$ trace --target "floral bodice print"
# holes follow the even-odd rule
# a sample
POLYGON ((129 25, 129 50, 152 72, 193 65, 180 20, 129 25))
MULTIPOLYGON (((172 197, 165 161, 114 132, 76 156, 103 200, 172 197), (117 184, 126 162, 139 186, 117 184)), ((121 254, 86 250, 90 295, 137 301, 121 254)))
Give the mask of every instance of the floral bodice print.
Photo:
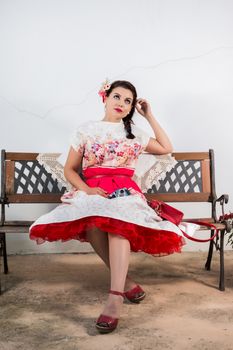
POLYGON ((126 138, 126 133, 123 122, 118 123, 102 121, 90 121, 78 127, 76 131, 73 134, 71 140, 71 145, 77 152, 81 152, 83 155, 83 165, 82 163, 83 170, 89 167, 108 167, 112 168, 123 167, 135 170, 136 163, 139 156, 144 150, 149 142, 150 136, 139 128, 132 124, 132 132, 136 138, 130 139, 126 138))

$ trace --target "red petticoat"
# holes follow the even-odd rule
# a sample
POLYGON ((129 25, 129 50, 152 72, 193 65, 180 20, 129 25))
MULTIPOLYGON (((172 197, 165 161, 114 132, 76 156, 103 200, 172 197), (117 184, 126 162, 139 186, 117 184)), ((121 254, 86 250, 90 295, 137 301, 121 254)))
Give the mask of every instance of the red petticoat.
POLYGON ((30 234, 30 238, 37 241, 38 244, 43 243, 45 241, 67 241, 73 239, 81 240, 82 242, 87 241, 86 236, 86 231, 91 228, 96 227, 103 231, 113 234, 117 234, 122 236, 129 240, 132 251, 136 252, 141 251, 152 255, 161 256, 171 254, 175 252, 181 252, 181 248, 185 243, 184 238, 171 231, 152 229, 112 218, 95 216, 92 216, 68 222, 43 224, 36 225, 31 228, 30 234))

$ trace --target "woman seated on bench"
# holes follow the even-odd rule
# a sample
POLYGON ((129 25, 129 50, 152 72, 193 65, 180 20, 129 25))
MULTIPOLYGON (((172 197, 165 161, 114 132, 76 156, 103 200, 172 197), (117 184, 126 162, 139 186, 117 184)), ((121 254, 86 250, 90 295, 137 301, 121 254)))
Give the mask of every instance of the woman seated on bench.
POLYGON ((65 166, 65 175, 67 179, 73 186, 75 190, 62 197, 63 203, 49 213, 39 218, 30 228, 30 238, 38 242, 77 239, 81 241, 88 241, 106 265, 110 270, 110 289, 108 298, 103 311, 96 322, 96 326, 99 332, 106 333, 113 331, 117 326, 124 297, 136 304, 145 298, 145 291, 127 275, 129 262, 130 251, 138 252, 142 251, 152 255, 165 255, 181 251, 184 240, 181 230, 173 223, 162 220, 148 204, 140 189, 132 179, 138 157, 144 151, 159 155, 172 152, 172 145, 167 135, 153 115, 148 101, 141 98, 137 99, 137 93, 135 88, 129 81, 116 81, 111 84, 104 84, 99 93, 104 101, 105 113, 102 119, 98 121, 86 122, 77 129, 72 138, 70 150, 65 166), (150 137, 131 121, 135 110, 148 121, 154 133, 154 137, 150 137), (82 162, 85 181, 81 180, 77 170, 82 162))

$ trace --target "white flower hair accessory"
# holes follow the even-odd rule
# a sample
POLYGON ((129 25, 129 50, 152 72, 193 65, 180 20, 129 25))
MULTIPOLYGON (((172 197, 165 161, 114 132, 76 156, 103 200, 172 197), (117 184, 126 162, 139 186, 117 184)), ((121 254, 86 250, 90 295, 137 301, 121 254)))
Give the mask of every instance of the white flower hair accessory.
POLYGON ((103 103, 105 102, 106 96, 106 91, 110 89, 111 85, 107 77, 106 79, 102 84, 100 89, 98 93, 102 98, 103 103))

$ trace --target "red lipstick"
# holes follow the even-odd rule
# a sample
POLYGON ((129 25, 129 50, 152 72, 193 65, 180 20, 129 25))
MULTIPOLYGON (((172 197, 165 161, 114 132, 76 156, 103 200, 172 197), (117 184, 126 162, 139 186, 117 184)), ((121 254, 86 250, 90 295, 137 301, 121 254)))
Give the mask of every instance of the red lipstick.
POLYGON ((114 109, 118 112, 122 112, 122 109, 118 108, 116 108, 114 109))

